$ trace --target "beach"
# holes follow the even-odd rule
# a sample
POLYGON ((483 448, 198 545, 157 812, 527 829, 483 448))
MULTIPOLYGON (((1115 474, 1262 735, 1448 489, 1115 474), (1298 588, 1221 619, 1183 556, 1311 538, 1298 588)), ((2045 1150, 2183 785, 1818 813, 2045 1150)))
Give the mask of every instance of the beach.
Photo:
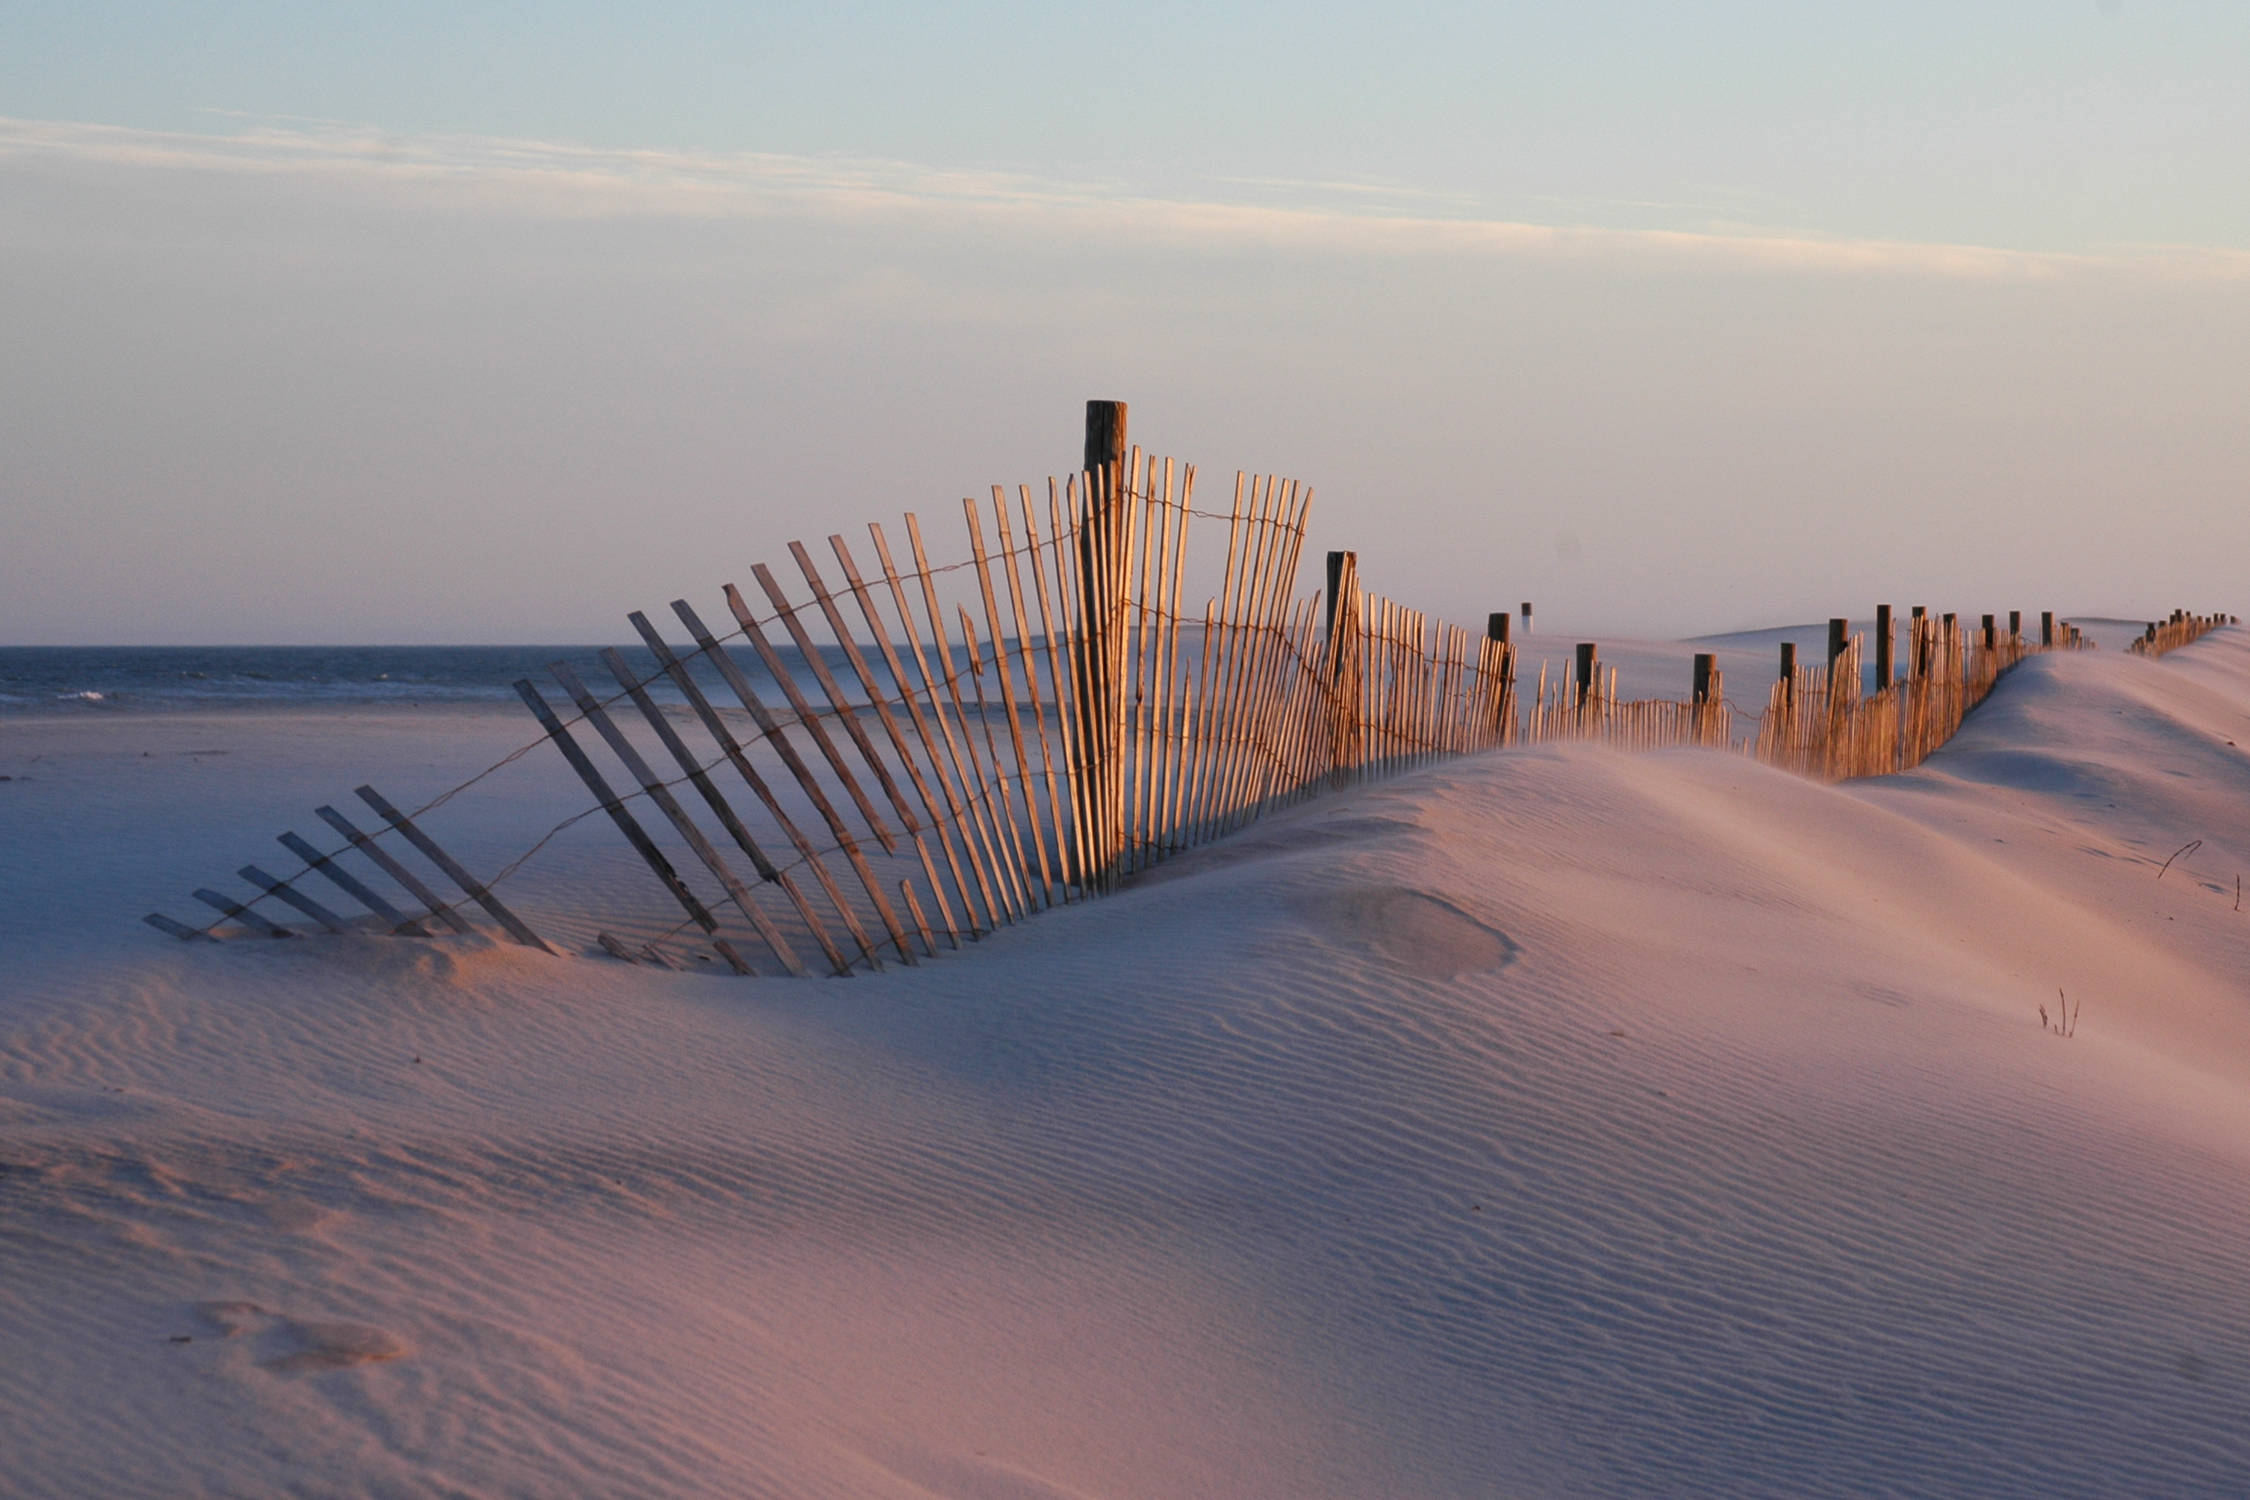
MULTIPOLYGON (((1409 1496, 2218 1495, 2250 1474, 2250 922, 2250 635, 2231 627, 2154 662, 2110 650, 2032 657, 1917 771, 1826 787, 1720 751, 1497 750, 1330 792, 1141 874, 1112 896, 1050 910, 931 960, 836 980, 664 971, 603 956, 592 937, 649 884, 604 819, 576 822, 505 888, 558 954, 469 935, 178 942, 143 926, 368 780, 413 806, 538 738, 520 705, 366 703, 13 715, 0 722, 0 1491, 44 1495, 1409 1496)), ((490 871, 589 799, 543 746, 449 807, 448 848, 490 871)))

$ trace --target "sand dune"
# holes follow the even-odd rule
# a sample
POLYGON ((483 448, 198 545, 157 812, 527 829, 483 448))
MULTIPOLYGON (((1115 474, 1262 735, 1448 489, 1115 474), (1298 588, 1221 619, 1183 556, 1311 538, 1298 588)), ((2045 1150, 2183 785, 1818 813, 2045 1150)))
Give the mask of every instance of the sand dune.
MULTIPOLYGON (((1580 745, 1480 756, 1325 798, 937 963, 842 981, 740 981, 448 938, 177 945, 136 920, 305 807, 387 764, 440 785, 525 737, 521 717, 462 712, 10 722, 0 812, 9 883, 0 928, 0 1489, 12 1494, 952 1496, 2201 1496, 2241 1493, 2250 1468, 2250 918, 2234 906, 2250 847, 2250 635, 2229 629, 2153 664, 2108 652, 2036 658, 2011 675, 1952 745, 1915 774, 1830 788, 1701 751, 1626 758, 1580 745), (2068 1040, 2040 1027, 2061 991, 2080 1018, 2068 1040)), ((529 827, 575 805, 563 777, 529 761, 490 816, 529 827)), ((522 900, 619 866, 592 835, 522 900)))

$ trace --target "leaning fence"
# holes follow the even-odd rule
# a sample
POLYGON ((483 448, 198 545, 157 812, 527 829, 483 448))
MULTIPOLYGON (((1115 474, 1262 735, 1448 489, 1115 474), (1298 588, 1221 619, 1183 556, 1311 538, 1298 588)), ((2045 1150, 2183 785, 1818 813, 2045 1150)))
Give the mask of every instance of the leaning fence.
POLYGON ((220 916, 201 928, 152 913, 149 922, 182 938, 291 935, 304 921, 334 931, 473 931, 477 912, 515 943, 554 948, 495 891, 569 825, 606 817, 644 871, 641 901, 605 891, 587 937, 617 958, 676 967, 696 945, 738 972, 839 973, 923 960, 1047 908, 1108 892, 1139 871, 1325 788, 1500 744, 1590 740, 1635 750, 1687 745, 1726 749, 1825 780, 1906 769, 1941 744, 2005 669, 2030 651, 2082 643, 2047 616, 2040 643, 1919 616, 1895 683, 1887 611, 1877 629, 1878 690, 1861 692, 1863 640, 1834 625, 1826 666, 1787 669, 1749 732, 1706 656, 1690 701, 1623 701, 1590 647, 1518 702, 1517 649, 1501 614, 1478 636, 1365 590, 1354 553, 1329 552, 1323 590, 1296 592, 1313 492, 1293 480, 1238 474, 1225 509, 1199 502, 1195 467, 1125 448, 1121 407, 1090 411, 1087 466, 1074 476, 963 501, 961 546, 937 563, 919 517, 827 539, 827 557, 792 543, 788 570, 753 566, 754 593, 726 585, 710 618, 686 599, 672 601, 666 627, 641 610, 627 616, 654 666, 602 652, 608 683, 588 683, 566 663, 514 686, 541 733, 508 760, 552 746, 591 800, 494 875, 476 876, 435 841, 427 818, 481 777, 407 812, 367 785, 356 794, 383 821, 365 831, 331 806, 315 813, 344 843, 325 852, 292 831, 279 839, 304 866, 285 878, 245 865, 251 896, 195 891, 220 916), (339 894, 367 916, 334 911, 339 894), (408 904, 370 884, 379 874, 408 904))

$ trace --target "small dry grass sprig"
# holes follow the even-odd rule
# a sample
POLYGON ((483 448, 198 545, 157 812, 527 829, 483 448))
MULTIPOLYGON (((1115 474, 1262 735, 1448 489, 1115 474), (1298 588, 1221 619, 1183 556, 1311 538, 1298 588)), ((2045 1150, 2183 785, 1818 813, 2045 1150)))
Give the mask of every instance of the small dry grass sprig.
POLYGON ((2196 839, 2183 846, 2165 861, 2156 878, 2160 881, 2172 863, 2184 855, 2191 853, 2202 846, 2203 840, 2196 839))

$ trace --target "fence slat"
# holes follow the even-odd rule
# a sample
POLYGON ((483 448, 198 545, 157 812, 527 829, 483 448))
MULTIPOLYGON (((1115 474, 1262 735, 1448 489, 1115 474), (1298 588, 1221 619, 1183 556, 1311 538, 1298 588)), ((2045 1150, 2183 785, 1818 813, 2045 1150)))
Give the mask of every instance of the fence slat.
POLYGON ((315 814, 345 839, 351 847, 366 857, 424 906, 426 914, 444 922, 461 935, 472 934, 477 930, 448 903, 444 902, 415 874, 378 845, 373 837, 363 832, 333 806, 315 808, 315 814))
POLYGON ((337 867, 333 859, 293 832, 286 832, 277 836, 277 841, 325 878, 350 895, 391 926, 395 935, 427 937, 427 931, 355 877, 337 867))
POLYGON ((205 940, 218 941, 211 933, 203 929, 194 928, 160 913, 151 912, 143 916, 143 921, 163 932, 185 941, 205 940))
POLYGON ((346 934, 355 930, 345 919, 253 864, 239 868, 238 875, 337 934, 346 934))
POLYGON ((551 954, 555 951, 483 885, 476 880, 432 839, 370 786, 361 785, 354 792, 499 923, 509 936, 521 945, 551 954))
POLYGON ((270 938, 288 938, 298 936, 293 931, 275 923, 245 906, 222 894, 206 888, 199 888, 192 893, 194 898, 216 909, 254 931, 270 938))

